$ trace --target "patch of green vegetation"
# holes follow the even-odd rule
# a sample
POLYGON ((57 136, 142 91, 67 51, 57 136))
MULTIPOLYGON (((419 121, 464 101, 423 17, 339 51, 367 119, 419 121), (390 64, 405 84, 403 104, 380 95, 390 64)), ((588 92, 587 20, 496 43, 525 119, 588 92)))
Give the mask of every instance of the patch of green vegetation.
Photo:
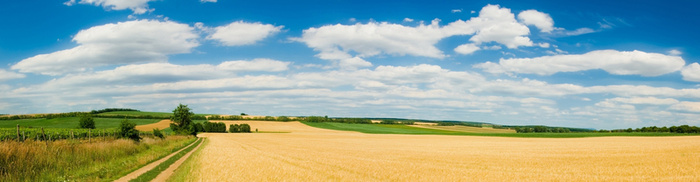
MULTIPOLYGON (((42 127, 47 128, 78 128, 79 124, 79 117, 65 117, 63 118, 56 118, 48 119, 44 118, 38 119, 28 119, 10 120, 6 120, 0 121, 0 128, 15 128, 18 124, 22 127, 29 127, 38 128, 42 127)), ((98 129, 102 129, 115 128, 119 127, 121 121, 125 119, 121 118, 93 118, 95 122, 95 127, 98 129)), ((151 124, 160 121, 160 119, 129 119, 129 121, 135 123, 136 125, 151 124)))
POLYGON ((371 134, 405 134, 428 135, 453 135, 476 136, 510 137, 522 137, 545 138, 570 138, 593 137, 620 136, 643 136, 647 137, 656 136, 688 136, 692 134, 667 133, 645 133, 641 132, 623 133, 596 133, 590 132, 568 133, 472 133, 453 131, 449 131, 414 127, 403 125, 366 124, 352 124, 342 123, 322 122, 318 123, 306 122, 301 122, 309 126, 326 129, 349 131, 354 131, 371 134))
POLYGON ((195 169, 199 169, 200 168, 199 164, 196 159, 200 157, 202 155, 201 153, 203 148, 204 148, 208 145, 209 141, 210 140, 203 140, 201 147, 196 150, 192 155, 181 164, 181 166, 176 169, 173 173, 173 174, 167 181, 171 182, 192 181, 192 180, 187 178, 193 178, 190 174, 191 171, 195 169))
POLYGON ((130 180, 130 182, 145 182, 150 181, 157 177, 161 172, 165 170, 178 160, 191 151, 196 147, 202 142, 202 138, 198 140, 192 145, 168 159, 154 168, 134 179, 130 180))

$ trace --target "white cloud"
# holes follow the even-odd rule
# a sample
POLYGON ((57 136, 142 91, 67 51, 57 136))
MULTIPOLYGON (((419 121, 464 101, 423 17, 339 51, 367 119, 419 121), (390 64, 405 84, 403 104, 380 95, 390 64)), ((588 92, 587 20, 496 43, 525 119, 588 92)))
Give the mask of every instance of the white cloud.
POLYGON ((353 51, 358 53, 358 56, 363 57, 373 56, 384 53, 394 55, 410 55, 440 58, 444 57, 441 51, 433 46, 438 41, 444 37, 436 20, 430 25, 420 25, 416 27, 410 27, 397 24, 370 22, 366 24, 344 25, 339 24, 323 26, 318 28, 310 28, 303 31, 302 37, 292 39, 305 43, 310 47, 321 52, 317 56, 323 59, 345 59, 354 57, 347 52, 353 51))
MULTIPOLYGON (((153 11, 153 9, 149 9, 148 2, 156 0, 81 0, 77 3, 82 4, 87 4, 97 6, 101 6, 106 9, 111 10, 123 10, 128 9, 132 10, 134 14, 143 14, 149 11, 153 11)), ((76 2, 75 0, 71 0, 64 3, 65 5, 70 6, 74 5, 76 2)))
POLYGON ((284 71, 288 70, 288 65, 289 67, 290 62, 285 62, 269 59, 260 58, 249 61, 227 61, 222 63, 217 66, 217 68, 222 70, 237 71, 254 71, 277 72, 284 71))
POLYGON ((450 11, 453 13, 461 13, 462 11, 462 9, 454 9, 450 11))
POLYGON ((407 22, 413 22, 414 20, 415 19, 408 18, 404 18, 404 20, 402 21, 407 22))
POLYGON ((679 56, 683 53, 681 51, 674 49, 669 51, 668 50, 668 54, 674 56, 679 56))
POLYGON ((218 1, 216 0, 200 0, 200 2, 204 3, 208 2, 215 3, 218 1))
POLYGON ((454 51, 460 54, 464 54, 467 55, 479 50, 481 48, 474 44, 464 44, 455 48, 454 51))
POLYGON ((4 81, 14 79, 24 78, 27 77, 23 74, 21 74, 9 71, 2 69, 0 69, 0 81, 4 81))
POLYGON ((548 33, 554 30, 554 24, 553 20, 548 14, 540 12, 536 10, 527 10, 518 14, 518 20, 527 25, 533 25, 537 27, 542 32, 546 32, 548 33))
MULTIPOLYGON (((527 37, 529 30, 527 26, 516 21, 515 16, 508 8, 502 8, 497 5, 486 5, 479 13, 479 17, 474 17, 467 21, 458 20, 445 26, 439 26, 439 19, 435 19, 428 25, 422 24, 415 26, 407 26, 385 22, 369 22, 365 24, 344 25, 340 24, 323 26, 304 30, 302 37, 290 39, 304 43, 318 52, 317 57, 328 60, 341 60, 356 57, 364 58, 384 54, 399 56, 409 55, 436 58, 440 59, 446 57, 442 51, 435 47, 436 43, 445 38, 458 35, 473 35, 469 40, 475 45, 488 42, 496 42, 512 49, 522 46, 533 46, 532 41, 527 37)), ((463 46, 457 50, 463 50, 468 47, 463 46)))
POLYGON ((671 108, 673 110, 683 111, 690 112, 700 112, 700 102, 689 102, 685 101, 672 105, 671 108))
POLYGON ((684 67, 681 71, 681 75, 683 76, 683 80, 695 82, 700 82, 700 64, 696 63, 692 63, 684 67))
POLYGON ((196 39, 200 37, 194 32, 194 28, 187 25, 169 21, 145 20, 138 20, 98 26, 82 30, 72 38, 79 46, 69 49, 46 54, 37 55, 23 60, 11 67, 22 72, 28 72, 49 75, 59 75, 74 72, 81 72, 94 67, 109 65, 145 62, 163 62, 167 60, 167 55, 183 53, 189 53, 193 47, 200 46, 196 39))
POLYGON ((551 75, 558 72, 574 72, 595 69, 601 69, 611 74, 620 75, 628 75, 657 76, 677 71, 681 69, 686 62, 680 57, 671 56, 655 53, 648 53, 640 51, 630 51, 600 50, 578 55, 562 55, 546 56, 534 58, 522 58, 502 59, 497 63, 488 62, 475 65, 474 67, 484 69, 484 71, 492 73, 520 73, 544 75, 551 75))
POLYGON ((280 32, 283 26, 276 26, 269 24, 263 24, 259 22, 254 23, 250 23, 242 21, 236 21, 224 26, 215 27, 214 31, 211 35, 207 36, 207 39, 220 41, 223 45, 230 46, 235 46, 248 45, 253 44, 263 39, 280 32))
POLYGON ((617 97, 610 99, 606 99, 606 101, 616 102, 620 103, 631 104, 642 105, 640 104, 653 105, 670 105, 674 104, 679 103, 679 101, 675 99, 670 98, 666 98, 646 97, 635 97, 627 98, 617 97))
POLYGON ((447 28, 451 35, 466 35, 474 33, 474 35, 469 40, 477 44, 488 42, 496 42, 504 45, 509 48, 514 49, 521 46, 532 46, 533 44, 531 40, 526 36, 530 33, 527 26, 516 21, 515 16, 508 8, 502 8, 497 5, 487 5, 479 12, 479 16, 466 21, 459 20, 449 24, 447 28))

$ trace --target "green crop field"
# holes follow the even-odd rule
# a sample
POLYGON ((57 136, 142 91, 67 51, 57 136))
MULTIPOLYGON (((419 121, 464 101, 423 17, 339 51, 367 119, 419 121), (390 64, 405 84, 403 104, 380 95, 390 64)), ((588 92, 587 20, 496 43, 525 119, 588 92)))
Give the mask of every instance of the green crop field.
MULTIPOLYGON (((48 119, 44 118, 38 119, 31 119, 9 120, 0 120, 0 128, 12 128, 18 125, 21 127, 32 127, 37 128, 41 127, 48 128, 78 128, 79 122, 79 117, 65 117, 63 118, 56 118, 48 119)), ((123 118, 93 118, 95 122, 95 127, 99 129, 116 128, 118 127, 123 118)), ((134 123, 138 125, 149 124, 158 122, 161 119, 128 119, 129 121, 134 123)))
POLYGON ((624 132, 616 133, 595 133, 591 132, 571 133, 473 133, 422 128, 413 127, 404 125, 365 124, 350 124, 344 123, 322 122, 318 123, 308 122, 301 122, 307 125, 314 127, 327 129, 347 131, 354 131, 371 134, 407 134, 430 135, 455 135, 478 136, 510 137, 523 137, 546 138, 569 138, 592 137, 617 136, 688 136, 693 134, 668 133, 646 132, 634 132, 628 133, 624 132))

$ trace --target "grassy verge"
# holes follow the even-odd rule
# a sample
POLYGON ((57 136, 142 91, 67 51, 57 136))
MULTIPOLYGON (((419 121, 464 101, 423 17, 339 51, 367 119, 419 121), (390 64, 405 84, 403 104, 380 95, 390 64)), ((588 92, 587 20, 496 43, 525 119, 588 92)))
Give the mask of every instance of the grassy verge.
POLYGON ((192 142, 196 138, 181 136, 170 136, 163 140, 159 139, 146 138, 138 144, 130 140, 122 139, 90 142, 73 140, 65 140, 50 142, 37 142, 33 141, 19 142, 10 141, 0 142, 0 181, 108 181, 116 179, 147 164, 173 152, 192 142))
POLYGON ((196 176, 192 176, 192 174, 198 174, 196 170, 200 168, 198 161, 202 154, 201 153, 204 147, 205 148, 207 144, 208 146, 209 140, 204 140, 202 146, 193 153, 179 168, 175 170, 173 174, 167 181, 179 182, 182 181, 193 181, 196 176))
POLYGON ((130 182, 145 182, 150 181, 157 177, 161 172, 165 170, 178 160, 191 151, 200 143, 203 141, 201 140, 196 141, 193 145, 188 147, 182 151, 181 151, 167 160, 160 164, 154 168, 136 178, 137 179, 130 180, 130 182))
MULTIPOLYGON (((38 119, 28 119, 10 120, 6 120, 0 121, 0 128, 15 128, 18 124, 22 127, 32 127, 37 128, 41 127, 48 128, 78 128, 79 124, 79 117, 65 117, 63 118, 56 118, 48 119, 44 118, 38 119)), ((96 128, 100 129, 115 128, 119 127, 121 121, 125 119, 121 118, 92 118, 95 120, 95 124, 96 128)), ((129 121, 139 125, 156 123, 162 119, 128 119, 129 121)))
POLYGON ((453 135, 476 136, 514 137, 524 137, 547 138, 569 138, 592 137, 619 136, 689 136, 693 134, 665 133, 644 133, 640 132, 624 133, 472 133, 424 128, 420 128, 403 125, 366 124, 351 124, 327 122, 316 123, 308 122, 301 122, 309 126, 327 129, 347 131, 354 131, 371 134, 405 134, 428 135, 453 135))

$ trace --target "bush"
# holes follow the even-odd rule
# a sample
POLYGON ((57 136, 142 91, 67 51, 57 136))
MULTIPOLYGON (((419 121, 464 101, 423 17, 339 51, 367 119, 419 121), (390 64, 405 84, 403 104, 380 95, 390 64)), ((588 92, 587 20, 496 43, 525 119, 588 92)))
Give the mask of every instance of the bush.
POLYGON ((79 126, 80 128, 84 128, 95 129, 95 123, 91 115, 89 114, 85 114, 81 116, 79 122, 79 126))
POLYGON ((161 131, 159 129, 155 128, 153 130, 153 135, 161 139, 164 139, 165 137, 161 131))
POLYGON ((237 124, 231 124, 229 127, 229 132, 232 133, 236 133, 240 132, 240 126, 237 124))
POLYGON ((121 122, 120 126, 119 133, 118 132, 120 138, 127 138, 133 140, 137 142, 141 140, 142 139, 139 135, 138 129, 137 131, 135 128, 136 124, 128 121, 129 120, 125 119, 121 122))
POLYGON ((238 127, 240 127, 239 130, 240 128, 240 132, 250 133, 251 132, 251 128, 250 125, 246 124, 242 124, 238 127))

